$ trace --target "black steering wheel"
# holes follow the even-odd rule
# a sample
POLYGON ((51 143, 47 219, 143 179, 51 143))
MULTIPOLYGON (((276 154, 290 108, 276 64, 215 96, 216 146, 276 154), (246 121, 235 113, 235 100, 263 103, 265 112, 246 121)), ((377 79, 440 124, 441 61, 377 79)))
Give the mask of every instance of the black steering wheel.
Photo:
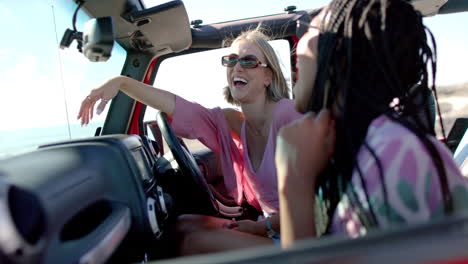
POLYGON ((167 114, 163 112, 158 112, 156 120, 163 137, 172 153, 173 156, 178 164, 181 171, 184 175, 190 175, 193 180, 196 189, 197 199, 200 199, 205 204, 210 204, 211 208, 208 209, 216 212, 220 212, 215 198, 208 185, 204 176, 200 170, 199 167, 190 151, 185 147, 180 144, 179 139, 175 135, 167 119, 167 114))

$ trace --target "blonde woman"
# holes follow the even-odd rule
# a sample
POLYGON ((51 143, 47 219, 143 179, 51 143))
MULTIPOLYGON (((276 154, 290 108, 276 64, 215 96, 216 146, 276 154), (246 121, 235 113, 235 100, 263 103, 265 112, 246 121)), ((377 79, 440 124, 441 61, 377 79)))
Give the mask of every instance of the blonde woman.
POLYGON ((268 38, 259 28, 243 33, 232 42, 230 54, 222 57, 222 64, 227 67, 227 76, 228 86, 224 91, 226 100, 230 103, 239 106, 241 110, 215 108, 208 109, 198 104, 190 102, 176 95, 123 76, 113 78, 91 92, 82 103, 78 117, 84 125, 92 118, 95 103, 100 100, 97 111, 102 111, 108 101, 114 97, 119 90, 149 106, 164 112, 172 116, 172 126, 176 135, 186 138, 199 140, 209 148, 219 154, 226 188, 230 196, 239 204, 245 201, 267 216, 259 221, 242 220, 238 222, 215 217, 196 215, 183 215, 178 218, 177 230, 181 238, 180 251, 183 255, 232 249, 279 242, 279 237, 276 233, 279 229, 277 181, 274 159, 277 133, 281 127, 300 117, 288 95, 288 89, 277 58, 273 49, 268 42, 268 38))

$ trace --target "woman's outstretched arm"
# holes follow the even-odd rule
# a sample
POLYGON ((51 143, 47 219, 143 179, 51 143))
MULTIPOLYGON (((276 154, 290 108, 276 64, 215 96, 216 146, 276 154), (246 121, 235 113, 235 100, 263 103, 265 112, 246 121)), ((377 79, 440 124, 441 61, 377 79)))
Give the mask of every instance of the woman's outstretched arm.
POLYGON ((113 99, 117 94, 119 90, 125 93, 132 98, 154 108, 164 112, 170 115, 173 113, 175 106, 175 95, 167 91, 159 89, 128 77, 124 76, 118 76, 110 79, 98 87, 92 90, 91 92, 82 102, 77 119, 81 119, 81 125, 88 124, 93 117, 95 104, 100 100, 100 102, 96 109, 96 113, 100 114, 104 109, 109 100, 113 99))

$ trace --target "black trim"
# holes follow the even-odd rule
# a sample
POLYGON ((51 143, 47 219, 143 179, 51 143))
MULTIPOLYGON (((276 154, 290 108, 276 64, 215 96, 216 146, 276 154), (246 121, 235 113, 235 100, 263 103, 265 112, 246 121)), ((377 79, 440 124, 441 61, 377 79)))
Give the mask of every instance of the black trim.
POLYGON ((128 20, 133 23, 142 18, 153 15, 156 13, 162 12, 179 7, 184 5, 182 1, 178 0, 174 1, 173 1, 165 3, 145 9, 141 10, 135 11, 127 15, 128 20))
POLYGON ((468 11, 468 1, 464 0, 449 0, 447 3, 440 8, 438 14, 445 14, 463 12, 468 11))
MULTIPOLYGON (((121 92, 119 92, 117 96, 112 100, 102 131, 101 135, 120 134, 126 134, 133 114, 135 102, 133 99, 121 92)), ((152 55, 148 54, 128 53, 121 74, 127 76, 139 81, 143 80, 152 59, 152 55), (136 60, 139 60, 138 64, 132 63, 136 60)), ((142 117, 139 123, 142 123, 142 117)))

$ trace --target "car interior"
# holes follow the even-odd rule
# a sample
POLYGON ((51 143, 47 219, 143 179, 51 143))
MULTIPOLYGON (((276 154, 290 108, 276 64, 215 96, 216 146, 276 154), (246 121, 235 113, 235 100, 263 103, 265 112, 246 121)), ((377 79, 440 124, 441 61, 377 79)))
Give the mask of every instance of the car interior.
MULTIPOLYGON (((150 121, 143 120, 147 106, 120 92, 112 101, 103 126, 98 128, 93 137, 43 144, 33 151, 0 160, 0 263, 147 263, 318 263, 459 263, 454 261, 468 261, 468 215, 455 215, 443 220, 420 225, 373 233, 363 237, 351 240, 344 237, 330 237, 303 241, 292 249, 279 250, 275 246, 192 257, 174 258, 174 246, 170 231, 176 217, 182 214, 193 213, 240 219, 253 219, 258 216, 254 209, 246 205, 238 205, 226 195, 217 154, 210 150, 191 151, 183 140, 175 136, 170 125, 170 116, 160 112, 150 121)), ((68 0, 92 18, 83 31, 67 30, 59 46, 66 49, 75 40, 82 48, 83 55, 91 61, 104 62, 112 56, 110 52, 115 41, 128 52, 121 74, 152 85, 164 60, 178 56, 222 48, 226 44, 224 40, 260 23, 272 30, 274 38, 286 40, 291 46, 290 64, 294 73, 295 57, 294 48, 301 33, 297 31, 297 21, 305 21, 319 11, 321 7, 301 10, 289 5, 283 13, 211 24, 189 20, 183 1, 176 0, 148 8, 139 0, 110 0, 90 1, 68 0)), ((449 134, 447 142, 462 169, 468 167, 468 147, 467 118, 460 118, 449 134)), ((468 2, 463 0, 414 0, 412 4, 426 16, 468 11, 468 2)))

